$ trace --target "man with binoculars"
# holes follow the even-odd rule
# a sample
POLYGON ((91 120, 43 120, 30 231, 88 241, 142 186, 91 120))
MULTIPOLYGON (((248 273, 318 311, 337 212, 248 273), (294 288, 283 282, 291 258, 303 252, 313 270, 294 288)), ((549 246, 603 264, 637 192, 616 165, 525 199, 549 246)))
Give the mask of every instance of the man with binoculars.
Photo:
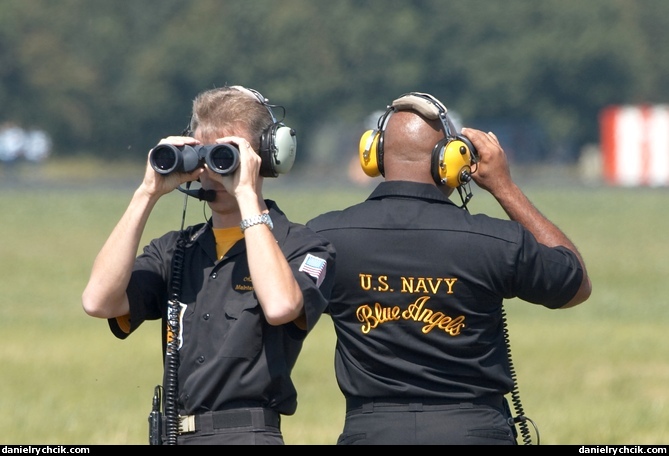
POLYGON ((237 85, 204 91, 195 98, 190 128, 192 135, 165 137, 150 153, 143 181, 135 192, 128 207, 94 261, 91 275, 82 297, 85 313, 108 320, 113 335, 123 340, 146 320, 162 319, 165 371, 162 387, 157 387, 150 419, 150 444, 284 444, 279 416, 294 414, 297 406, 295 386, 290 376, 305 337, 325 310, 332 285, 334 251, 329 242, 302 225, 291 222, 272 200, 262 198, 263 179, 287 172, 293 164, 296 144, 294 131, 277 121, 267 100, 257 92, 237 85), (160 197, 197 179, 201 184, 201 193, 184 192, 207 201, 212 216, 199 224, 168 233, 150 242, 140 255, 136 255, 147 220, 160 197))

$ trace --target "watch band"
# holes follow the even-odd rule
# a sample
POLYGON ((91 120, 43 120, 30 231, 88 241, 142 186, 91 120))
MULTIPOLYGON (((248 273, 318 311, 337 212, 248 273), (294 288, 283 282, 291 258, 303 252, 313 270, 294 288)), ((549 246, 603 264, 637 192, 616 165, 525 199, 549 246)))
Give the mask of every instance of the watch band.
POLYGON ((268 226, 271 231, 273 228, 273 223, 268 213, 262 213, 249 218, 244 219, 240 223, 240 228, 243 233, 247 228, 252 226, 260 224, 264 224, 268 226))

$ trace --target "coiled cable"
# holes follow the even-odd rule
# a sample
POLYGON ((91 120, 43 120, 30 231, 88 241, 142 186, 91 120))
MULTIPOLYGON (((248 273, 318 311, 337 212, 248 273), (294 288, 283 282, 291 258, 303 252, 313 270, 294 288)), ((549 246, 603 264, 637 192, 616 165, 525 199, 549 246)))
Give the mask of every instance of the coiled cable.
POLYGON ((168 338, 165 356, 165 403, 166 445, 176 445, 179 428, 178 405, 178 380, 180 333, 180 315, 181 309, 180 298, 186 238, 185 232, 182 228, 174 254, 172 270, 172 292, 168 303, 167 314, 168 338))
POLYGON ((532 445, 532 440, 527 422, 529 421, 534 427, 537 437, 537 446, 541 443, 538 429, 536 425, 530 418, 526 417, 521 403, 516 373, 512 362, 509 332, 508 331, 506 315, 504 307, 502 307, 502 312, 503 334, 506 347, 510 373, 514 386, 511 392, 511 398, 516 416, 509 418, 509 425, 515 428, 515 424, 518 423, 524 445, 532 445))

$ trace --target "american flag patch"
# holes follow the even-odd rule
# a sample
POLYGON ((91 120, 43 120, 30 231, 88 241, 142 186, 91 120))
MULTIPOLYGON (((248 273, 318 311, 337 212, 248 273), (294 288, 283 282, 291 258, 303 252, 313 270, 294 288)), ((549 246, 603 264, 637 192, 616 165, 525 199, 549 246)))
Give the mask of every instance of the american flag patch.
POLYGON ((305 258, 299 269, 299 271, 305 272, 311 276, 316 279, 317 286, 320 286, 325 277, 326 273, 326 261, 320 258, 310 254, 308 254, 305 258))

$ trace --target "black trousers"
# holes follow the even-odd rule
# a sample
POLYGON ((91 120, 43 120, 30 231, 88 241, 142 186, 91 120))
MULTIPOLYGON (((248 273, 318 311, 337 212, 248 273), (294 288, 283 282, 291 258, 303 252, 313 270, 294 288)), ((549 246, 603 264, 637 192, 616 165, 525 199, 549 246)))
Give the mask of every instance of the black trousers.
POLYGON ((509 414, 503 402, 505 398, 499 398, 500 402, 442 404, 418 400, 414 402, 386 400, 380 401, 347 401, 347 411, 343 431, 338 440, 337 445, 517 445, 513 425, 508 423, 509 414))

